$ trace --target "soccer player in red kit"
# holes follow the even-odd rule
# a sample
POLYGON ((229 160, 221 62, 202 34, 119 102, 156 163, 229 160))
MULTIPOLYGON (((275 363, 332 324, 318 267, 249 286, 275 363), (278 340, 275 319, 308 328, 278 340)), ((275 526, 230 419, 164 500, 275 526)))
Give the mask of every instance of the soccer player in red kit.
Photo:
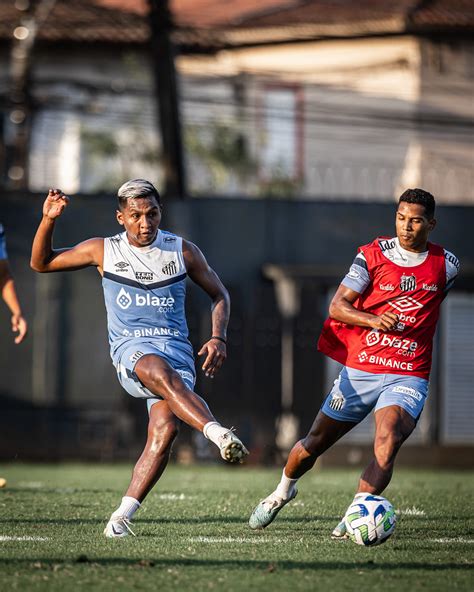
MULTIPOLYGON (((284 505, 297 495, 297 480, 313 466, 317 458, 362 420, 374 409, 375 423, 374 457, 361 476, 355 498, 365 494, 381 494, 390 482, 398 450, 415 428, 426 399, 432 354, 432 344, 441 305, 459 270, 459 262, 453 254, 438 245, 428 242, 428 236, 437 223, 434 218, 435 200, 431 194, 421 189, 409 189, 400 196, 396 217, 396 238, 381 237, 359 248, 355 260, 330 303, 329 314, 318 343, 318 350, 344 365, 306 437, 296 443, 290 453, 278 487, 254 509, 249 522, 251 528, 263 528, 270 524, 284 505)), ((346 526, 342 520, 332 532, 333 539, 346 537, 346 526)))

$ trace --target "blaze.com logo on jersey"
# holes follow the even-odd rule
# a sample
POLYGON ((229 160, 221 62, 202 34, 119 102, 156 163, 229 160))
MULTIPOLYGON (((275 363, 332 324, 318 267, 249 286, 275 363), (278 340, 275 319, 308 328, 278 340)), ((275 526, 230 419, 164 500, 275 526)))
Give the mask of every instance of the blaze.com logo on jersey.
POLYGON ((170 296, 158 296, 147 293, 143 295, 135 293, 133 299, 129 292, 122 287, 116 298, 116 302, 122 310, 126 310, 133 304, 137 307, 149 306, 156 307, 158 311, 162 313, 173 312, 174 310, 175 299, 170 296))

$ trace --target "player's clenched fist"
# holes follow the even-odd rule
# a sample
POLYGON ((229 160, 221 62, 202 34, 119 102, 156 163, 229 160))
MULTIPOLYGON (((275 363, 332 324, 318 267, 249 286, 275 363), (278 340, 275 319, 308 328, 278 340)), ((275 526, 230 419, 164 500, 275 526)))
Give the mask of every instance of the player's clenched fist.
POLYGON ((396 329, 398 322, 398 315, 392 312, 388 311, 375 318, 371 324, 372 328, 381 331, 388 331, 396 329))
POLYGON ((43 208, 43 215, 48 218, 53 219, 59 217, 67 206, 69 202, 69 198, 63 194, 63 192, 59 189, 50 189, 47 197, 44 203, 43 208))

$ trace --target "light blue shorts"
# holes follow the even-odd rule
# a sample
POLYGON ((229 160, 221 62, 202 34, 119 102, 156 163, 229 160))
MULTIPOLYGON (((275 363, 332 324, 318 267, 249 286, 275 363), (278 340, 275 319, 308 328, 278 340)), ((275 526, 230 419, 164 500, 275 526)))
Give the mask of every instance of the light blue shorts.
POLYGON ((428 381, 422 378, 404 375, 390 374, 375 374, 351 368, 344 367, 335 382, 332 389, 321 407, 321 411, 328 416, 336 420, 360 423, 373 409, 377 410, 388 406, 397 405, 406 411, 417 421, 423 409, 428 390, 428 381))
POLYGON ((152 354, 160 357, 170 364, 170 365, 181 377, 188 388, 193 390, 196 378, 195 373, 194 359, 192 355, 180 348, 175 348, 167 342, 166 346, 159 342, 135 342, 126 347, 121 353, 120 358, 116 365, 118 379, 121 385, 131 396, 148 400, 147 401, 148 412, 152 405, 162 400, 162 397, 153 393, 142 384, 135 372, 135 366, 139 359, 145 355, 152 354))

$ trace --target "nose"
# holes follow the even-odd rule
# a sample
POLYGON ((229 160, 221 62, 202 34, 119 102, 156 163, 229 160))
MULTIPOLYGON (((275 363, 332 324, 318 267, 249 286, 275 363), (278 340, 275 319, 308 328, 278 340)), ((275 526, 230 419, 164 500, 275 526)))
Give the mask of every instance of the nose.
POLYGON ((143 216, 140 221, 140 228, 143 230, 151 228, 151 224, 147 217, 145 216, 143 216))

